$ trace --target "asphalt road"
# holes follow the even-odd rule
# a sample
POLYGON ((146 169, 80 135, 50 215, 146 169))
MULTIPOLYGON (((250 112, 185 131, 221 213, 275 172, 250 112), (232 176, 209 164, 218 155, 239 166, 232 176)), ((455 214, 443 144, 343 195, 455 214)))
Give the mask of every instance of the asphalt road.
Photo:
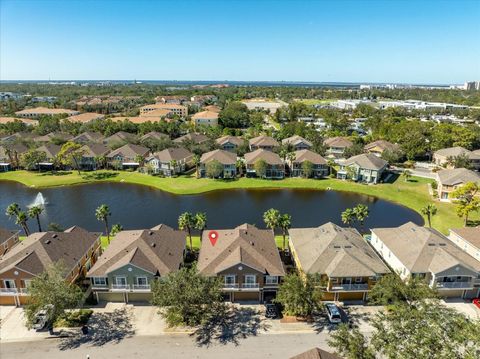
POLYGON ((231 359, 244 358, 252 359, 257 358, 287 358, 317 346, 323 349, 328 349, 326 342, 328 333, 299 333, 297 334, 266 334, 240 339, 237 343, 215 344, 208 347, 204 346, 198 346, 193 338, 186 335, 170 335, 150 337, 144 336, 136 336, 124 339, 117 343, 112 342, 99 346, 93 346, 89 344, 84 344, 73 349, 61 350, 61 339, 48 339, 40 341, 2 343, 0 347, 0 359, 36 359, 40 358, 49 359, 65 358, 72 359, 85 359, 89 355, 90 359, 117 358, 140 358, 144 359, 153 358, 173 358, 177 359, 186 358, 206 358, 210 359, 225 358, 231 359))

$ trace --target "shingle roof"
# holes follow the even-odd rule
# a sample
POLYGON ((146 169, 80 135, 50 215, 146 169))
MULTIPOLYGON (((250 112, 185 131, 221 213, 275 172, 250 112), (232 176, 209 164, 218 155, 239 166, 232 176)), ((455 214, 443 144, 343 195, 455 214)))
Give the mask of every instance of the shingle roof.
POLYGON ((364 146, 364 149, 367 151, 376 147, 378 147, 383 150, 381 151, 390 150, 395 150, 399 149, 399 146, 388 141, 384 140, 379 140, 372 142, 364 146))
POLYGON ((163 276, 173 271, 178 270, 183 260, 183 254, 185 247, 186 232, 175 230, 166 225, 160 225, 151 229, 122 231, 117 234, 115 238, 107 248, 95 264, 89 271, 87 276, 92 277, 105 276, 110 272, 128 264, 134 265, 156 275, 157 273, 163 276))
POLYGON ((206 110, 208 111, 203 111, 196 113, 193 116, 192 114, 192 119, 218 119, 219 115, 219 113, 218 112, 210 111, 206 110))
POLYGON ((362 154, 350 157, 350 158, 342 162, 342 165, 349 166, 355 164, 362 168, 376 170, 378 170, 388 165, 388 162, 370 153, 362 154))
POLYGON ((478 154, 474 151, 475 152, 472 152, 462 147, 458 146, 454 147, 452 147, 438 150, 434 152, 434 155, 442 156, 447 157, 456 157, 462 155, 466 155, 471 159, 480 159, 480 154, 478 154))
POLYGON ((480 249, 480 226, 478 227, 467 227, 455 229, 450 229, 451 232, 457 235, 477 248, 480 249))
POLYGON ((291 359, 341 359, 343 358, 337 355, 323 350, 318 348, 314 348, 309 350, 298 355, 296 355, 290 358, 291 359))
POLYGON ((202 235, 202 243, 197 266, 200 273, 210 276, 215 275, 222 271, 239 264, 243 264, 263 273, 274 276, 284 276, 285 272, 283 266, 275 241, 273 232, 270 230, 261 230, 252 225, 244 224, 233 229, 223 230, 217 230, 218 235, 218 239, 214 247, 208 238, 208 231, 204 231, 202 235))
POLYGON ((144 141, 150 139, 154 139, 158 140, 163 139, 169 139, 169 136, 166 134, 155 131, 150 131, 152 132, 147 133, 140 138, 140 141, 144 141))
POLYGON ((389 270, 380 258, 362 237, 356 229, 350 228, 344 228, 329 222, 316 228, 295 228, 289 230, 289 238, 295 252, 302 268, 307 273, 315 273, 326 274, 331 277, 337 277, 372 276, 389 272, 389 270))
POLYGON ((7 241, 9 239, 18 234, 20 232, 17 230, 8 230, 4 228, 0 227, 0 245, 7 241))
POLYGON ((43 145, 36 149, 38 150, 36 151, 45 152, 47 156, 47 158, 53 158, 60 152, 61 148, 62 147, 51 143, 46 143, 48 144, 43 145))
POLYGON ((230 152, 222 150, 213 150, 202 155, 200 161, 202 163, 207 163, 211 161, 216 160, 222 164, 224 165, 228 165, 235 164, 236 162, 237 157, 235 153, 230 152))
POLYGON ((249 164, 253 164, 257 161, 261 159, 267 162, 267 164, 274 165, 281 165, 284 163, 283 162, 279 156, 279 155, 273 152, 266 150, 262 149, 258 149, 254 151, 247 153, 244 155, 246 163, 249 164))
POLYGON ((316 165, 326 165, 327 161, 320 155, 312 151, 305 149, 303 150, 299 150, 294 152, 295 154, 295 159, 293 162, 301 163, 305 161, 308 161, 316 165))
POLYGON ((82 153, 82 157, 89 157, 106 156, 107 153, 111 150, 106 146, 102 144, 97 143, 93 143, 91 144, 87 144, 81 147, 80 150, 82 153))
POLYGON ((480 175, 473 171, 463 168, 457 168, 455 169, 446 169, 438 171, 437 174, 438 179, 442 185, 446 185, 451 186, 462 184, 469 182, 480 182, 480 175))
POLYGON ((289 137, 282 140, 282 144, 290 144, 294 146, 301 143, 305 143, 307 145, 311 147, 312 145, 313 144, 309 141, 300 136, 296 135, 289 137))
POLYGON ((208 139, 209 138, 205 135, 197 133, 189 133, 176 139, 172 142, 179 143, 180 143, 186 140, 190 140, 197 144, 200 144, 207 141, 208 139))
POLYGON ((101 233, 97 233, 89 232, 82 228, 78 227, 72 227, 63 232, 38 232, 32 234, 12 248, 0 259, 0 273, 15 267, 21 270, 37 275, 41 273, 52 264, 62 260, 66 267, 68 274, 100 237, 101 233))
POLYGON ((130 144, 125 144, 125 145, 111 152, 106 156, 109 158, 114 157, 118 155, 122 155, 124 157, 130 157, 132 158, 139 155, 142 156, 146 156, 149 152, 150 150, 146 147, 138 145, 130 144))
POLYGON ((71 116, 67 118, 67 120, 72 122, 87 123, 91 121, 99 119, 104 119, 105 115, 97 113, 89 112, 85 112, 87 113, 83 113, 76 115, 71 116))
POLYGON ((119 131, 112 135, 106 138, 105 138, 104 142, 107 143, 113 142, 116 141, 125 141, 129 142, 134 140, 136 137, 136 135, 135 134, 123 131, 119 131))
POLYGON ((17 144, 10 144, 0 145, 0 159, 9 159, 9 157, 7 154, 8 148, 11 152, 11 156, 15 157, 14 156, 14 152, 16 152, 18 156, 19 155, 24 153, 28 151, 28 148, 24 145, 20 143, 15 143, 17 144))
POLYGON ((86 131, 76 136, 71 140, 74 142, 80 141, 82 140, 86 140, 90 142, 99 142, 103 140, 104 140, 104 136, 100 133, 96 132, 86 131))
POLYGON ((158 152, 154 153, 149 159, 154 158, 158 159, 161 162, 165 163, 169 162, 173 160, 179 161, 193 156, 193 154, 186 149, 184 148, 178 147, 180 148, 168 148, 158 152))
POLYGON ((223 145, 227 143, 231 143, 236 145, 237 146, 243 145, 244 141, 241 137, 226 135, 216 139, 216 143, 220 145, 223 145))
POLYGON ((74 137, 73 136, 67 133, 61 132, 51 132, 45 135, 36 137, 34 139, 35 142, 48 142, 55 138, 60 138, 64 140, 70 140, 74 137))
POLYGON ((271 147, 276 147, 280 145, 275 139, 269 136, 266 136, 262 135, 256 137, 249 140, 249 144, 252 146, 271 147))
POLYGON ((349 139, 342 137, 332 137, 334 138, 329 138, 325 139, 324 144, 325 146, 330 147, 337 147, 341 148, 344 147, 344 148, 353 146, 353 144, 349 139))
POLYGON ((402 263, 411 273, 425 273, 429 272, 438 273, 457 265, 461 265, 473 271, 480 271, 480 262, 475 259, 460 249, 436 230, 419 226, 411 222, 409 222, 399 227, 393 228, 375 228, 371 230, 389 249, 402 263))

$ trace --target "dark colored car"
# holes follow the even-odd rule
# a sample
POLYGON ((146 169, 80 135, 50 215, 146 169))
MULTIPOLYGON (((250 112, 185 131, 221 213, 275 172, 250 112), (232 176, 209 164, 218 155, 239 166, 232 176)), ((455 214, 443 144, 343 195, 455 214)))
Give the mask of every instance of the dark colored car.
POLYGON ((265 317, 271 319, 275 319, 279 317, 279 313, 278 309, 276 305, 272 303, 269 303, 265 305, 266 310, 265 311, 265 317))

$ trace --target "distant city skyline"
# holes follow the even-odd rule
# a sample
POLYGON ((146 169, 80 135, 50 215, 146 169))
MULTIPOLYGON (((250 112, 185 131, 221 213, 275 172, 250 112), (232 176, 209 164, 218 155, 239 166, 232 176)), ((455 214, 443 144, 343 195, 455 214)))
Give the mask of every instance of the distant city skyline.
POLYGON ((0 0, 0 80, 50 80, 54 81, 77 80, 140 80, 290 82, 406 83, 411 84, 459 84, 480 79, 480 1, 246 1, 113 1, 0 0))

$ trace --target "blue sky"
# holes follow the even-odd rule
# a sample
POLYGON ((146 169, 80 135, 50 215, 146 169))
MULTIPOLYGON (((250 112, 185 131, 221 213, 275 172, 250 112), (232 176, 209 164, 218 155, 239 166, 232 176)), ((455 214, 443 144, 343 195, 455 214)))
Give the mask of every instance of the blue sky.
POLYGON ((467 80, 480 80, 480 0, 460 1, 257 1, 149 1, 105 0, 91 1, 0 0, 0 80, 50 79, 54 80, 77 79, 212 80, 388 82, 429 83, 462 83, 467 80))

